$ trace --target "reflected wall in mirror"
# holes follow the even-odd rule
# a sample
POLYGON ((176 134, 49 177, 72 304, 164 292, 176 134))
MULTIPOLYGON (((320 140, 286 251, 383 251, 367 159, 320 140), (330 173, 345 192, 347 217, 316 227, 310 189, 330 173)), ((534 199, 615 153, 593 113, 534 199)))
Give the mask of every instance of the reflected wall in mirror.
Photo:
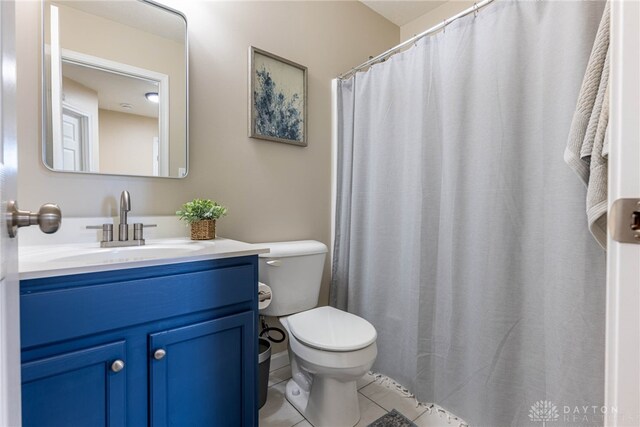
POLYGON ((43 32, 44 72, 43 97, 43 159, 46 166, 55 171, 167 177, 177 178, 186 176, 188 163, 187 50, 186 21, 181 14, 150 2, 133 0, 120 1, 84 0, 44 0, 43 4, 44 24, 43 32))

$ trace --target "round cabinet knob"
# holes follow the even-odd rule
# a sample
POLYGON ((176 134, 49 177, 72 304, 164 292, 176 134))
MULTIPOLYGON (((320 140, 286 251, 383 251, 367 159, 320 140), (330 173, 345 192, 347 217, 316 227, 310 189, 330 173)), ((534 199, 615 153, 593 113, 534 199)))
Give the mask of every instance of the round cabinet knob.
POLYGON ((154 353, 154 357, 156 360, 160 360, 164 358, 166 354, 166 351, 163 349, 157 349, 154 353))
POLYGON ((120 360, 117 360, 113 362, 111 366, 111 370, 116 373, 119 372, 124 369, 125 365, 124 361, 120 360))

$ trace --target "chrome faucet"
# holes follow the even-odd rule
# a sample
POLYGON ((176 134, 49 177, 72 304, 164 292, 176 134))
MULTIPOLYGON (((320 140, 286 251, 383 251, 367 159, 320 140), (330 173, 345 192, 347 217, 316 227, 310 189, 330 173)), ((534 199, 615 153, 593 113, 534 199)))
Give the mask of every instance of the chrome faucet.
POLYGON ((143 228, 150 227, 156 227, 156 224, 147 224, 137 223, 133 224, 134 231, 132 240, 129 239, 127 215, 131 208, 131 199, 130 194, 126 189, 121 193, 120 202, 120 223, 118 227, 118 240, 113 241, 113 224, 103 224, 99 226, 87 226, 86 229, 98 229, 102 230, 102 239, 100 243, 101 247, 141 246, 146 244, 143 235, 143 228))
POLYGON ((127 214, 131 209, 130 194, 127 190, 123 190, 121 194, 120 201, 120 220, 118 237, 119 241, 128 241, 128 231, 127 214))

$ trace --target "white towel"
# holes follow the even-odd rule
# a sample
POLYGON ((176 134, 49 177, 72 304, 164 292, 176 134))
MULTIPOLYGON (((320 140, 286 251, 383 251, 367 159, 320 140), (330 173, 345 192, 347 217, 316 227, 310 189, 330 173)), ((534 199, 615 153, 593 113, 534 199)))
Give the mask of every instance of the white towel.
POLYGON ((609 100, 608 92, 609 74, 609 51, 610 7, 607 1, 596 37, 578 99, 564 156, 565 161, 581 179, 587 187, 586 209, 589 228, 596 241, 606 250, 607 238, 607 195, 609 100))

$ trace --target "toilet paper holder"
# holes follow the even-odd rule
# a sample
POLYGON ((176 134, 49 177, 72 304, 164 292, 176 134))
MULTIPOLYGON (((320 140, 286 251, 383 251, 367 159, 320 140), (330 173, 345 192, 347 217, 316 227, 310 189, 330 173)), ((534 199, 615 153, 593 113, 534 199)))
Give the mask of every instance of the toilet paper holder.
POLYGON ((258 309, 263 310, 267 308, 271 304, 272 300, 272 289, 267 285, 261 282, 258 282, 258 309))
MULTIPOLYGON (((282 329, 275 327, 269 327, 264 316, 260 315, 261 330, 258 337, 266 337, 270 342, 279 343, 284 341, 286 337, 285 333, 282 329), (274 332, 278 333, 282 336, 276 339, 270 335, 274 332)), ((269 306, 273 297, 271 288, 267 285, 261 282, 258 282, 258 306, 259 310, 262 310, 269 306)))
POLYGON ((260 289, 258 292, 258 300, 259 302, 263 302, 271 299, 272 295, 270 290, 268 290, 260 289))

